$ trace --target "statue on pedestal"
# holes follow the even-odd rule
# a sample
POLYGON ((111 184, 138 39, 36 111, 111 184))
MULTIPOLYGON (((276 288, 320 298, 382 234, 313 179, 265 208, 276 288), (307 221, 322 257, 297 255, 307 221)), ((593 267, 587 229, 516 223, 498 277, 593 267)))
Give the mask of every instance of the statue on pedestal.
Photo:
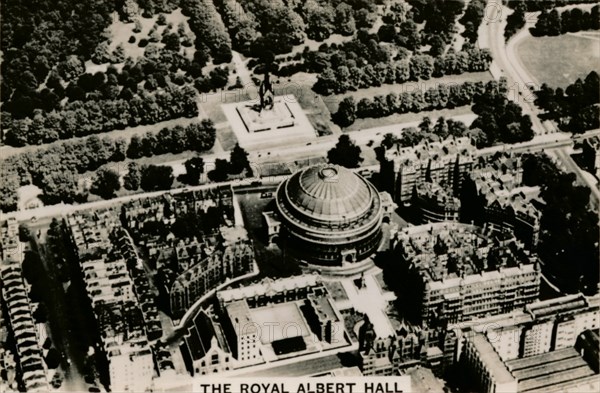
POLYGON ((265 76, 263 81, 261 83, 259 89, 259 93, 260 103, 257 109, 259 113, 265 110, 272 110, 274 106, 274 94, 273 87, 271 83, 268 68, 265 72, 265 76))

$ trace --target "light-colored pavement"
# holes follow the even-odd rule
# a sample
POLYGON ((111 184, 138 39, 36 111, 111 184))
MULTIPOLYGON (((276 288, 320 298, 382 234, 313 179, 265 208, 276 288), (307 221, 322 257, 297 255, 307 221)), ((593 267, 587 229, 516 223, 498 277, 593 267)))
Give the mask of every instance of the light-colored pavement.
POLYGON ((364 275, 364 286, 358 289, 352 280, 341 280, 342 284, 351 304, 353 305, 356 311, 366 314, 373 325, 375 332, 378 337, 388 337, 394 334, 394 330, 390 321, 386 314, 390 298, 389 294, 384 295, 381 290, 373 275, 364 275))

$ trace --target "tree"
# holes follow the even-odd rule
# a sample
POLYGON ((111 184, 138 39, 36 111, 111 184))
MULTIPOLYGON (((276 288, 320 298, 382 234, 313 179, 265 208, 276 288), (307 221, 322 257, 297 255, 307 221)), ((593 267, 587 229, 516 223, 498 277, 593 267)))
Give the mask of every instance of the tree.
POLYGON ((340 34, 345 36, 349 36, 353 34, 356 30, 356 26, 353 14, 353 10, 351 6, 343 2, 342 2, 335 8, 335 15, 334 19, 335 31, 340 34))
POLYGON ((142 140, 140 136, 136 134, 134 135, 133 135, 130 141, 129 146, 127 150, 127 157, 132 159, 141 158, 143 155, 143 151, 142 140))
POLYGON ((224 159, 215 159, 215 168, 211 171, 208 174, 209 179, 215 182, 222 182, 228 180, 229 166, 229 162, 224 159))
POLYGON ((100 196, 104 199, 110 199, 114 197, 116 191, 120 190, 121 186, 120 181, 120 177, 119 173, 111 169, 107 168, 100 168, 96 173, 93 181, 92 186, 90 191, 95 194, 100 196))
POLYGON ((338 106, 338 110, 334 116, 334 122, 342 127, 347 127, 354 123, 356 119, 356 105, 353 96, 348 96, 343 99, 338 106))
POLYGON ((132 191, 137 191, 140 185, 141 175, 140 167, 137 163, 132 161, 128 165, 128 172, 124 175, 123 180, 123 184, 125 189, 132 191))
POLYGON ((175 33, 169 33, 164 36, 163 40, 162 40, 165 45, 165 49, 175 52, 179 52, 181 47, 181 46, 178 35, 175 33))
POLYGON ((411 51, 415 50, 420 44, 421 39, 419 30, 417 25, 411 20, 401 23, 399 26, 396 43, 401 46, 411 51))
POLYGON ((43 193, 44 202, 47 204, 56 204, 61 202, 72 203, 78 198, 79 194, 78 190, 77 173, 66 171, 60 171, 54 172, 45 175, 42 181, 44 194, 43 193))
POLYGON ((218 67, 210 71, 209 75, 211 84, 213 89, 219 89, 224 87, 227 85, 229 77, 229 72, 228 68, 224 67, 218 67))
POLYGON ((252 170, 248 158, 248 154, 243 148, 236 144, 232 150, 230 154, 230 158, 229 173, 234 174, 239 174, 246 170, 247 176, 252 176, 252 170))
POLYGON ((149 165, 141 167, 141 175, 140 186, 145 191, 151 191, 166 190, 170 189, 174 181, 173 168, 170 166, 163 166, 149 165))
POLYGON ((121 10, 121 19, 127 23, 135 20, 135 21, 139 23, 138 19, 136 17, 139 13, 139 8, 137 2, 134 0, 125 0, 123 6, 121 10))
POLYGON ((204 161, 202 157, 196 156, 185 161, 184 165, 186 169, 186 179, 189 184, 194 185, 198 185, 200 180, 200 176, 204 171, 204 161))
POLYGON ((339 139, 335 147, 328 151, 328 159, 330 163, 346 167, 347 168, 357 168, 363 160, 361 156, 361 148, 354 143, 347 134, 342 134, 339 139))
POLYGON ((305 16, 304 20, 307 21, 306 32, 308 38, 318 41, 321 41, 329 37, 334 30, 334 13, 332 7, 324 7, 322 6, 314 0, 307 0, 303 7, 303 9, 305 16))

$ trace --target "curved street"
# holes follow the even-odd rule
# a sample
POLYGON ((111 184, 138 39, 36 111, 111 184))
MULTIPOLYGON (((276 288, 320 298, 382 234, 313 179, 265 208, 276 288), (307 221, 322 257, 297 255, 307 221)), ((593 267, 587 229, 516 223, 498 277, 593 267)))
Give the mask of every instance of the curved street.
MULTIPOLYGON (((534 104, 534 96, 532 91, 539 87, 538 82, 523 65, 516 51, 517 44, 529 35, 529 28, 535 26, 539 13, 527 13, 525 27, 505 44, 504 33, 506 26, 506 17, 513 11, 505 6, 502 6, 495 18, 482 25, 484 31, 480 38, 479 45, 485 47, 489 47, 494 60, 490 68, 495 78, 506 77, 509 88, 509 98, 521 106, 524 114, 530 115, 533 130, 536 135, 541 135, 558 132, 556 125, 549 121, 542 122, 539 118, 540 110, 534 104)), ((575 174, 579 183, 587 186, 591 191, 590 201, 594 206, 598 206, 600 199, 600 192, 596 183, 586 176, 564 148, 557 149, 558 157, 564 165, 565 169, 575 174)), ((499 4, 495 0, 490 0, 487 6, 497 8, 499 4)), ((572 8, 574 6, 567 6, 560 9, 572 8)))

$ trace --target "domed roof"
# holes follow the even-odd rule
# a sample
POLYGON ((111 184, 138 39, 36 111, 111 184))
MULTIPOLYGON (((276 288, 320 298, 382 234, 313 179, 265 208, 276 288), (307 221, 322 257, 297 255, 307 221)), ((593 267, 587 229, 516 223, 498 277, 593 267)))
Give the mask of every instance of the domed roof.
POLYGON ((328 221, 344 221, 361 216, 371 207, 376 190, 365 179, 346 168, 339 166, 338 165, 319 165, 308 168, 295 174, 283 184, 285 195, 292 207, 305 215, 317 220, 328 221))

